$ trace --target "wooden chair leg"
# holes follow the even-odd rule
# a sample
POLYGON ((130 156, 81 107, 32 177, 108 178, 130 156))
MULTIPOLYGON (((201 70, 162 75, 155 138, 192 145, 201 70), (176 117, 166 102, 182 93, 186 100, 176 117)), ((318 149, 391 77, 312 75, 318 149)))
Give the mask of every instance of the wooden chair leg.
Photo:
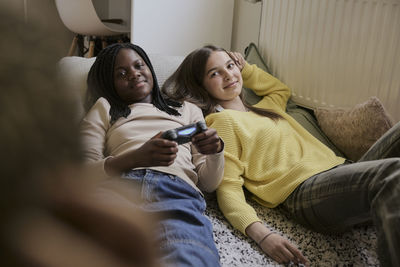
POLYGON ((78 46, 78 56, 80 57, 84 57, 86 52, 85 49, 85 43, 84 45, 85 39, 84 41, 85 37, 82 35, 78 35, 77 48, 78 46))
POLYGON ((102 38, 102 49, 106 48, 107 46, 107 42, 106 38, 102 38))
POLYGON ((71 45, 69 49, 68 56, 72 56, 76 53, 75 52, 77 45, 78 40, 78 36, 76 34, 73 39, 71 45))
POLYGON ((91 38, 89 42, 89 46, 88 55, 87 57, 89 58, 93 57, 94 53, 95 45, 95 39, 93 38, 91 38))

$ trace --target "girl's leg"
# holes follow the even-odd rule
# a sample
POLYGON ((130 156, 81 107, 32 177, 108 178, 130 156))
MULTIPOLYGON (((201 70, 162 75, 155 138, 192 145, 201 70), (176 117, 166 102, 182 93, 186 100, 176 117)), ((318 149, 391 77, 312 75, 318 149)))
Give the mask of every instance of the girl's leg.
POLYGON ((127 174, 125 178, 136 180, 140 185, 141 196, 143 201, 142 206, 143 210, 153 214, 159 218, 159 232, 156 243, 160 244, 161 260, 162 266, 220 266, 219 261, 219 256, 213 238, 212 225, 204 213, 206 206, 205 200, 200 193, 184 181, 178 177, 155 171, 149 170, 136 170, 127 174))
POLYGON ((296 189, 282 205, 297 220, 302 224, 317 231, 327 233, 343 232, 354 225, 367 222, 373 220, 377 228, 378 238, 378 252, 382 265, 400 266, 400 259, 397 255, 400 250, 400 158, 391 158, 382 160, 370 161, 342 165, 309 178, 296 189))
POLYGON ((386 158, 395 157, 400 157, 400 122, 399 122, 390 129, 370 147, 370 148, 358 161, 366 161, 386 158))

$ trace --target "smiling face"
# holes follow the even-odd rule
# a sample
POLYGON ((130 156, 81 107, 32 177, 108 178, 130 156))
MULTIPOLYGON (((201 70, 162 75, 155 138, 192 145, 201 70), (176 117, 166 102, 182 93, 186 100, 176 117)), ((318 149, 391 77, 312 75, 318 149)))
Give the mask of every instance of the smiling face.
POLYGON ((129 105, 135 103, 151 103, 152 99, 152 92, 154 83, 152 74, 145 62, 134 50, 127 48, 122 48, 118 53, 115 60, 114 69, 114 86, 117 93, 122 100, 129 105))
POLYGON ((203 81, 203 85, 207 92, 220 103, 233 101, 238 99, 242 89, 243 80, 239 69, 234 62, 225 51, 213 51, 207 61, 205 72, 205 75, 203 81))

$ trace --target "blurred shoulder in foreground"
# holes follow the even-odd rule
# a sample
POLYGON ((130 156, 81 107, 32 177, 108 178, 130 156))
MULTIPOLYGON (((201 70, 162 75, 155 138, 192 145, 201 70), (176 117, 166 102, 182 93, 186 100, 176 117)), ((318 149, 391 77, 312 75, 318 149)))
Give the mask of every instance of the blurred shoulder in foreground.
POLYGON ((28 23, 6 6, 0 6, 0 30, 2 35, 0 59, 0 122, 2 126, 0 133, 0 199, 2 214, 0 222, 0 251, 3 266, 157 266, 155 259, 155 247, 152 242, 154 218, 142 213, 136 206, 137 200, 135 187, 127 181, 97 177, 83 169, 78 127, 75 122, 75 115, 73 99, 57 80, 56 65, 65 52, 60 51, 60 43, 67 40, 59 36, 58 28, 52 27, 51 18, 46 24, 43 17, 39 19, 31 18, 28 23))

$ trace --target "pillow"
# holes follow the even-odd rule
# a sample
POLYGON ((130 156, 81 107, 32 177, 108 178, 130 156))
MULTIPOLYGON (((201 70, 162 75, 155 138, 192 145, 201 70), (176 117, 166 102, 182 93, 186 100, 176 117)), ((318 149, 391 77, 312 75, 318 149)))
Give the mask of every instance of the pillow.
POLYGON ((158 54, 148 54, 149 57, 155 71, 159 86, 161 88, 167 78, 172 75, 184 59, 184 56, 173 56, 158 54))
POLYGON ((271 72, 268 66, 261 55, 257 47, 254 43, 251 43, 246 47, 245 52, 245 60, 251 64, 255 64, 260 68, 269 73, 271 73, 271 72))
POLYGON ((336 146, 342 151, 343 151, 347 158, 356 161, 370 148, 372 144, 376 141, 394 125, 377 97, 371 97, 370 99, 363 103, 357 105, 350 109, 334 108, 316 108, 315 113, 318 123, 323 131, 336 146))
MULTIPOLYGON (((95 60, 95 57, 91 58, 87 58, 74 56, 69 56, 61 59, 58 63, 58 73, 62 82, 71 90, 71 94, 76 100, 76 109, 78 113, 78 119, 82 118, 84 114, 84 110, 83 105, 85 97, 87 86, 86 82, 88 73, 95 60)), ((177 68, 183 59, 183 56, 172 56, 157 54, 148 54, 149 57, 154 69, 160 88, 165 81, 177 68)))
POLYGON ((61 59, 58 63, 58 74, 61 81, 71 93, 72 96, 75 100, 76 105, 75 109, 77 112, 77 120, 83 117, 84 111, 84 101, 87 87, 86 82, 87 76, 90 69, 96 58, 88 58, 73 56, 69 56, 61 59))
MULTIPOLYGON (((286 112, 291 116, 309 132, 315 137, 327 146, 334 151, 335 154, 339 156, 344 157, 344 155, 329 139, 319 127, 318 123, 313 113, 313 111, 307 108, 299 106, 291 99, 289 99, 287 104, 287 108, 286 112)), ((254 43, 250 43, 245 52, 245 57, 246 61, 250 64, 256 64, 260 68, 269 73, 271 72, 268 67, 254 43)), ((256 95, 251 89, 244 88, 244 96, 247 103, 253 105, 260 101, 261 97, 256 95)))
MULTIPOLYGON (((246 61, 250 64, 255 64, 260 68, 269 73, 270 73, 270 71, 267 65, 259 52, 257 47, 254 43, 250 43, 248 47, 246 47, 245 51, 245 55, 244 57, 246 61)), ((251 90, 247 88, 244 88, 244 97, 246 101, 248 104, 253 105, 260 101, 263 97, 258 96, 251 90)))
POLYGON ((330 140, 324 132, 319 126, 316 118, 314 115, 312 110, 307 108, 296 105, 293 100, 289 99, 286 112, 292 117, 301 125, 311 134, 321 142, 330 148, 336 155, 341 157, 345 157, 344 153, 330 140))

